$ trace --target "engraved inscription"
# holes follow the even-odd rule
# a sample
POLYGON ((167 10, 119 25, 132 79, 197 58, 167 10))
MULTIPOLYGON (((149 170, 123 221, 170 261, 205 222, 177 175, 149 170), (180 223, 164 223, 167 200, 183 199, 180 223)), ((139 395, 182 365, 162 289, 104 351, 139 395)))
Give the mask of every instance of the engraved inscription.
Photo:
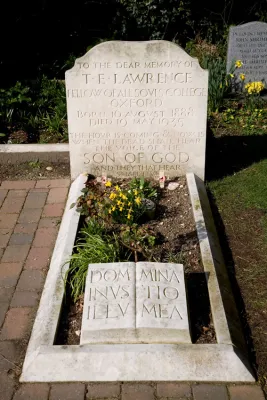
POLYGON ((174 168, 166 168, 167 176, 181 175, 188 171, 192 171, 204 178, 207 96, 208 92, 207 73, 200 68, 198 62, 190 57, 180 48, 172 43, 159 41, 152 44, 137 42, 108 42, 92 49, 83 58, 76 60, 74 68, 66 73, 66 89, 67 94, 71 169, 72 177, 86 171, 96 175, 102 167, 110 176, 131 177, 141 175, 149 177, 157 177, 157 164, 171 166, 174 168), (128 170, 129 164, 135 168, 128 170))

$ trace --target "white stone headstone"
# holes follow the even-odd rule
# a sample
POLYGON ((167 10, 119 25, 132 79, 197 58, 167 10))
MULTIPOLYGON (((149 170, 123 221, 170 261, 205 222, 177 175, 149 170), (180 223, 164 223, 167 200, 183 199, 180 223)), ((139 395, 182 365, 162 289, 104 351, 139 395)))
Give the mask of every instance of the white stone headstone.
POLYGON ((188 318, 183 266, 179 264, 171 264, 143 262, 135 263, 123 263, 89 264, 85 290, 81 335, 81 344, 92 343, 191 343, 188 318))
POLYGON ((80 173, 87 172, 100 177, 104 173, 111 177, 130 177, 141 176, 157 178, 161 169, 167 177, 183 175, 187 172, 193 172, 203 179, 205 166, 206 129, 207 109, 208 73, 199 66, 198 60, 191 57, 180 47, 169 41, 130 42, 111 41, 97 45, 82 57, 76 60, 74 67, 66 73, 67 104, 71 171, 72 178, 76 178, 80 173))

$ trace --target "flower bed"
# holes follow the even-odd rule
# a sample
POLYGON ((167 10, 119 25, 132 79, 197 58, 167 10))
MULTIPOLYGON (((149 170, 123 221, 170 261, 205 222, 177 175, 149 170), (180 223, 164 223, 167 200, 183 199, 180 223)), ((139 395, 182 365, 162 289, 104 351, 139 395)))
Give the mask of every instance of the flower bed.
POLYGON ((66 276, 66 302, 64 306, 57 337, 56 344, 79 344, 83 306, 83 295, 87 271, 89 263, 128 261, 147 261, 175 263, 183 264, 185 269, 185 276, 188 294, 191 331, 193 343, 216 343, 215 334, 211 317, 209 299, 205 275, 201 261, 200 251, 186 180, 183 176, 162 189, 150 182, 140 179, 119 181, 113 184, 109 181, 103 184, 89 176, 82 195, 78 199, 77 208, 83 216, 81 220, 81 226, 76 239, 75 249, 71 259, 70 268, 66 276))

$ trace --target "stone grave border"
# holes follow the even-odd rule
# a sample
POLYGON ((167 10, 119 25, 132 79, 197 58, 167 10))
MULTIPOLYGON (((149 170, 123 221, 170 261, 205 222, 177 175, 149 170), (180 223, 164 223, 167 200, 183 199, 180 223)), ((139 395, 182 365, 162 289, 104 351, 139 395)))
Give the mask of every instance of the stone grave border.
POLYGON ((34 160, 53 162, 70 163, 69 152, 69 143, 58 143, 56 144, 6 144, 0 145, 0 164, 15 164, 23 162, 36 161, 34 160))
POLYGON ((128 381, 206 381, 229 382, 254 382, 255 378, 243 348, 242 331, 238 321, 238 317, 222 256, 214 224, 208 199, 203 181, 191 173, 186 175, 200 247, 202 260, 206 276, 214 325, 217 338, 217 344, 152 344, 74 345, 70 346, 62 345, 53 345, 56 334, 64 292, 62 276, 68 265, 62 266, 71 256, 79 221, 79 215, 74 208, 70 209, 70 205, 77 199, 87 177, 81 175, 72 183, 42 296, 26 354, 20 382, 29 382, 128 381), (230 318, 227 309, 231 309, 230 318))

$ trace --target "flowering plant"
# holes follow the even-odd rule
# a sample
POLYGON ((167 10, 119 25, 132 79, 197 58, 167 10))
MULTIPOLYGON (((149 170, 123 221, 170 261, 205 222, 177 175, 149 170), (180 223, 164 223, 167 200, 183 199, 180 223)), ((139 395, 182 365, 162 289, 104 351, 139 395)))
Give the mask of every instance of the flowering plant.
POLYGON ((256 81, 254 82, 250 82, 245 85, 245 90, 246 90, 248 94, 258 94, 263 90, 265 86, 263 82, 261 81, 256 81))
POLYGON ((111 191, 107 199, 106 206, 106 211, 109 216, 111 216, 114 221, 119 223, 126 224, 130 225, 137 221, 143 213, 144 209, 143 198, 144 200, 144 194, 142 190, 138 189, 134 189, 124 190, 120 186, 116 185, 111 191))

